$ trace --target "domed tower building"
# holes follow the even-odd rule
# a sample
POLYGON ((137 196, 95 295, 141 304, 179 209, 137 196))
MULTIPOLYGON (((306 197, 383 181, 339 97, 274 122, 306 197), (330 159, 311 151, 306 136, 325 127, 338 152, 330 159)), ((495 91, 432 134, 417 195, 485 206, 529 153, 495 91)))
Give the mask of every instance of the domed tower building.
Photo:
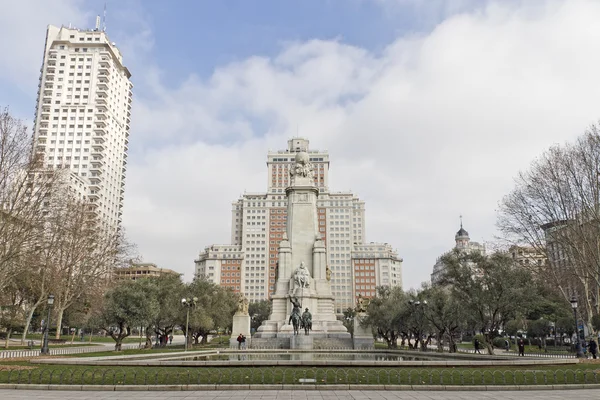
POLYGON ((455 236, 455 240, 456 244, 455 248, 457 249, 464 250, 468 249, 469 244, 470 240, 468 232, 463 228, 462 220, 462 216, 461 218, 460 228, 457 232, 455 236))
POLYGON ((467 253, 470 253, 476 251, 484 255, 486 254, 485 245, 470 240, 469 233, 464 229, 461 215, 460 220, 460 228, 455 235, 455 247, 437 258, 435 265, 434 263, 433 271, 431 275, 431 281, 432 285, 439 285, 446 271, 447 267, 442 260, 443 256, 455 250, 467 253))

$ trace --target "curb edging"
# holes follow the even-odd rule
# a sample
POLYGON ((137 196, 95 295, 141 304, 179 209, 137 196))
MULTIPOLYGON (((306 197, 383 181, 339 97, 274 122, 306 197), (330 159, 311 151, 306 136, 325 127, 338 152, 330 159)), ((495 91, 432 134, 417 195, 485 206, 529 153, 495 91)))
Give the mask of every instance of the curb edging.
POLYGON ((256 384, 244 384, 240 385, 228 384, 166 385, 69 385, 47 384, 0 384, 0 389, 25 390, 53 390, 76 391, 201 391, 224 390, 352 390, 406 391, 519 391, 542 390, 567 390, 600 389, 600 384, 537 385, 495 385, 491 386, 479 385, 385 385, 343 384, 339 385, 331 384, 315 385, 299 384, 268 384, 264 385, 256 384))

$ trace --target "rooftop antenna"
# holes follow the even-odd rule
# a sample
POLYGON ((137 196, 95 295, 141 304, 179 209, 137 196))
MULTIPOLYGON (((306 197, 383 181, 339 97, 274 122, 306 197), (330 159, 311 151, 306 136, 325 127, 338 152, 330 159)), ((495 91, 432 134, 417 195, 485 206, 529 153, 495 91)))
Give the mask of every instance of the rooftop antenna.
POLYGON ((96 16, 95 31, 98 31, 100 28, 101 20, 99 15, 96 16))
POLYGON ((104 8, 103 17, 103 21, 102 26, 103 24, 102 31, 106 31, 106 12, 107 4, 105 1, 104 8))
POLYGON ((462 219, 462 215, 459 216, 460 220, 460 227, 462 230, 463 226, 462 219))

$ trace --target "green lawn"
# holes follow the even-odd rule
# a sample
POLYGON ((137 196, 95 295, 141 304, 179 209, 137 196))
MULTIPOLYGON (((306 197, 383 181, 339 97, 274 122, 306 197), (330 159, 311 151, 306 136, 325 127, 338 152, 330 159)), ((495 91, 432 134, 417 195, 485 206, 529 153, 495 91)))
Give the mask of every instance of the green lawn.
POLYGON ((315 379, 317 384, 351 384, 448 385, 515 385, 600 383, 597 364, 563 365, 559 366, 511 367, 441 368, 420 368, 406 367, 388 368, 366 367, 349 368, 327 367, 209 367, 115 367, 36 365, 20 362, 6 362, 0 365, 0 383, 67 384, 97 384, 104 385, 137 384, 143 385, 168 384, 287 384, 299 383, 300 378, 315 379))

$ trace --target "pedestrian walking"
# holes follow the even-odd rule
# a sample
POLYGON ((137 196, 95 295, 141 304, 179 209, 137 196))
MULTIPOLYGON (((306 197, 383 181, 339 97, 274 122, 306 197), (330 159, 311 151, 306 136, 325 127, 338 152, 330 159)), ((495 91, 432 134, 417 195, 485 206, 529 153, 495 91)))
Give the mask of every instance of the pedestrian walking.
POLYGON ((518 342, 519 357, 520 356, 524 356, 525 347, 525 343, 523 339, 521 337, 518 342))
POLYGON ((594 339, 592 338, 591 338, 588 346, 589 350, 592 355, 593 359, 597 359, 598 345, 594 339))
POLYGON ((475 338, 474 343, 475 352, 481 354, 480 349, 480 343, 478 339, 476 339, 475 338))
POLYGON ((510 349, 510 343, 508 339, 506 339, 505 342, 505 350, 508 352, 510 349))
POLYGON ((170 344, 172 344, 173 336, 174 335, 170 334, 169 337, 170 344))
POLYGON ((238 349, 239 351, 242 347, 242 341, 244 340, 244 336, 240 333, 236 340, 238 341, 238 349))
POLYGON ((242 349, 246 349, 246 338, 243 334, 242 336, 242 342, 241 340, 242 348, 242 349))

